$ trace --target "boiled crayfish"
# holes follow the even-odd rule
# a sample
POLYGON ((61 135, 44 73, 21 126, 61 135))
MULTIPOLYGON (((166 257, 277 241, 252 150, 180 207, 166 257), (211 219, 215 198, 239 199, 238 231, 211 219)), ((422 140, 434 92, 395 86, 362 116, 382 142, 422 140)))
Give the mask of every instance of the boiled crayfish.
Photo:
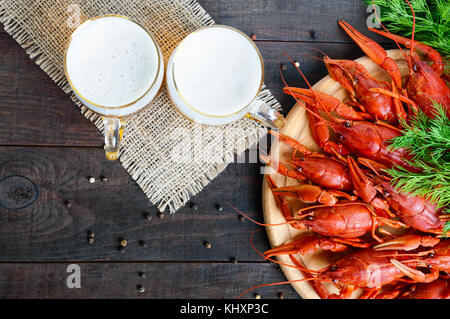
POLYGON ((325 55, 323 60, 332 79, 338 82, 348 93, 350 100, 346 102, 312 89, 303 73, 297 68, 308 84, 308 89, 287 86, 282 90, 304 104, 313 138, 324 152, 313 152, 293 138, 274 131, 270 133, 293 149, 293 155, 289 160, 281 162, 269 156, 261 156, 263 161, 279 173, 295 181, 296 185, 278 187, 269 174, 266 180, 287 222, 291 227, 308 232, 293 240, 265 252, 264 257, 273 261, 274 256, 289 255, 293 267, 303 272, 306 278, 297 281, 309 281, 321 298, 350 298, 355 288, 363 288, 362 298, 450 298, 449 274, 450 270, 450 241, 442 238, 444 226, 441 210, 424 198, 398 192, 385 169, 400 166, 409 171, 420 173, 420 170, 410 164, 411 156, 406 149, 390 150, 389 141, 400 135, 400 122, 407 121, 412 112, 420 108, 432 118, 434 101, 441 103, 449 115, 450 98, 449 89, 443 75, 443 59, 434 49, 422 43, 385 32, 372 30, 407 47, 410 52, 403 52, 409 72, 403 84, 398 66, 376 42, 363 35, 345 21, 338 21, 341 27, 373 61, 390 75, 392 81, 384 82, 372 77, 364 66, 354 61, 333 59, 325 55), (310 254, 320 249, 344 255, 330 266, 317 270, 307 269, 296 256, 310 254), (321 283, 330 281, 340 292, 332 295, 321 283), (292 210, 290 198, 305 205, 314 205, 292 210), (404 234, 393 232, 392 228, 402 229, 404 234), (334 131, 336 138, 329 131, 334 131))

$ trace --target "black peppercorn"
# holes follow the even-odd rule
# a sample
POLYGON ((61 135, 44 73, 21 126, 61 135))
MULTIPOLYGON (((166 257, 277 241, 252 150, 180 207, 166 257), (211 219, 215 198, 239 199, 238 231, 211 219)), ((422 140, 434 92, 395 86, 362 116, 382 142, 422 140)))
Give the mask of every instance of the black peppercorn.
POLYGON ((69 200, 65 200, 64 203, 67 208, 71 208, 72 204, 73 203, 69 200))
POLYGON ((145 279, 146 278, 146 274, 143 272, 139 272, 139 277, 145 279))
POLYGON ((216 204, 215 206, 218 212, 222 212, 223 211, 223 207, 219 204, 216 204))
POLYGON ((190 204, 190 208, 194 211, 196 211, 198 208, 197 204, 196 204, 192 202, 190 204))
POLYGON ((139 242, 140 246, 141 246, 145 248, 147 246, 145 241, 144 240, 140 240, 139 242))
POLYGON ((237 259, 234 257, 233 256, 230 260, 233 264, 237 264, 237 259))
POLYGON ((317 34, 315 30, 310 30, 309 33, 311 38, 316 39, 317 38, 317 34))
POLYGON ((145 288, 141 285, 138 285, 137 288, 139 293, 144 293, 145 292, 145 288))

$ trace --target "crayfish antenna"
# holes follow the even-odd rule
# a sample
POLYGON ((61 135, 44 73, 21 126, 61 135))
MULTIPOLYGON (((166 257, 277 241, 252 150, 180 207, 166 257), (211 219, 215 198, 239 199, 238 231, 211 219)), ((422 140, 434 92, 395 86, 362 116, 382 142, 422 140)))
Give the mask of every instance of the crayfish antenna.
POLYGON ((265 287, 279 285, 296 283, 300 282, 313 281, 323 281, 332 282, 331 280, 321 279, 314 277, 310 277, 312 278, 305 278, 297 280, 292 280, 288 281, 271 283, 259 285, 253 287, 248 289, 238 296, 238 300, 239 299, 247 293, 255 289, 265 287))
POLYGON ((318 114, 314 111, 307 107, 306 103, 305 103, 301 101, 291 93, 293 92, 288 88, 290 88, 286 81, 282 72, 281 66, 280 68, 280 74, 282 81, 291 94, 290 95, 295 99, 297 103, 302 104, 306 111, 313 115, 321 120, 323 120, 323 118, 318 114))
POLYGON ((324 51, 314 47, 308 46, 306 46, 306 48, 316 51, 320 53, 324 56, 328 56, 327 55, 324 51))
POLYGON ((258 225, 261 226, 267 227, 268 226, 279 226, 289 224, 293 223, 291 222, 293 221, 289 221, 277 224, 267 224, 261 223, 251 218, 241 211, 239 210, 228 202, 225 202, 225 203, 237 212, 249 220, 258 225))
MULTIPOLYGON (((377 13, 375 2, 375 0, 372 0, 373 7, 376 19, 377 19, 377 21, 384 30, 389 34, 391 34, 391 32, 385 27, 381 21, 381 20, 377 13)), ((393 39, 403 56, 406 62, 407 61, 408 61, 407 57, 405 53, 399 43, 399 42, 394 39, 393 39)), ((368 28, 370 31, 378 33, 378 30, 372 28, 368 28)))
MULTIPOLYGON (((333 119, 333 117, 329 111, 327 109, 322 103, 320 99, 316 94, 308 80, 304 74, 301 70, 299 66, 297 66, 291 57, 284 51, 283 50, 283 54, 287 56, 287 57, 290 61, 295 67, 300 74, 315 97, 316 100, 321 107, 322 110, 325 111, 330 118, 333 119)), ((314 114, 322 120, 324 118, 314 112, 312 113, 314 114)), ((312 111, 308 110, 305 106, 305 108, 310 112, 312 111)), ((285 82, 286 86, 288 85, 285 82)), ((300 102, 297 100, 296 98, 297 102, 300 102)))
POLYGON ((413 22, 411 38, 411 43, 410 52, 411 56, 413 56, 414 48, 414 39, 415 33, 416 19, 414 10, 409 0, 405 0, 410 8, 412 13, 413 18, 413 22))
POLYGON ((316 271, 310 270, 307 268, 300 265, 301 266, 287 264, 273 259, 269 257, 267 257, 257 249, 253 242, 253 236, 256 231, 256 230, 251 233, 251 235, 249 241, 254 251, 266 260, 273 262, 273 263, 297 269, 301 271, 306 271, 314 273, 319 273, 316 271))
MULTIPOLYGON (((305 56, 307 56, 313 59, 314 60, 318 61, 323 62, 323 58, 318 57, 311 54, 305 53, 302 54, 305 56)), ((315 48, 310 48, 313 49, 315 48)))

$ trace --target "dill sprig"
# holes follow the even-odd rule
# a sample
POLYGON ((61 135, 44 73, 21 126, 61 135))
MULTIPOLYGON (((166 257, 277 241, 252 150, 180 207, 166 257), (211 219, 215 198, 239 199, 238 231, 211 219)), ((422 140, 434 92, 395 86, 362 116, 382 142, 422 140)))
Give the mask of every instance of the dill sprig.
MULTIPOLYGON (((403 128, 401 135, 393 139, 389 147, 390 150, 402 148, 407 149, 412 157, 408 162, 421 170, 417 173, 411 172, 401 167, 397 166, 386 171, 392 176, 392 182, 395 188, 403 192, 423 197, 437 204, 438 207, 444 207, 443 212, 449 214, 450 210, 447 206, 450 206, 450 120, 447 116, 445 108, 440 104, 433 101, 433 105, 435 109, 435 118, 430 118, 423 112, 420 109, 412 115, 409 121, 401 120, 400 123, 403 128)), ((444 225, 444 237, 450 230, 450 220, 444 225)))
POLYGON ((433 101, 433 105, 436 111, 436 116, 432 119, 419 109, 415 114, 413 114, 408 122, 401 120, 402 134, 392 140, 389 146, 390 150, 402 148, 407 149, 412 157, 410 164, 420 169, 420 172, 416 173, 410 172, 400 167, 396 167, 388 171, 397 187, 402 189, 403 191, 428 198, 442 207, 450 205, 450 121, 443 106, 433 101))
POLYGON ((389 147, 390 149, 407 148, 413 159, 418 164, 422 166, 429 164, 435 167, 442 168, 443 164, 447 168, 450 161, 450 119, 447 117, 446 110, 442 105, 433 101, 434 112, 436 116, 433 118, 428 117, 423 111, 419 109, 410 117, 409 122, 401 119, 400 123, 403 128, 402 135, 393 139, 389 147))
POLYGON ((450 222, 446 222, 445 226, 444 224, 443 232, 443 236, 446 237, 447 233, 450 232, 450 222))
MULTIPOLYGON (((403 192, 423 197, 435 203, 440 207, 444 207, 444 213, 450 213, 450 209, 445 207, 450 206, 450 119, 447 117, 445 108, 440 104, 433 101, 433 105, 435 109, 435 118, 429 118, 423 111, 419 110, 413 114, 408 122, 401 120, 401 124, 403 128, 401 135, 393 139, 389 147, 390 150, 402 148, 407 149, 412 157, 409 161, 410 164, 420 169, 419 173, 410 172, 403 168, 398 166, 387 171, 392 177, 392 182, 397 189, 403 192)), ((447 222, 444 228, 444 234, 450 230, 450 222, 447 222)))
MULTIPOLYGON (((448 58, 450 55, 450 0, 410 0, 416 16, 415 39, 433 47, 448 58)), ((387 25, 387 28, 392 32, 407 37, 411 37, 413 25, 413 16, 410 8, 404 0, 374 0, 375 4, 380 7, 380 19, 382 23, 387 25)), ((373 4, 372 0, 364 0, 367 5, 373 4)))

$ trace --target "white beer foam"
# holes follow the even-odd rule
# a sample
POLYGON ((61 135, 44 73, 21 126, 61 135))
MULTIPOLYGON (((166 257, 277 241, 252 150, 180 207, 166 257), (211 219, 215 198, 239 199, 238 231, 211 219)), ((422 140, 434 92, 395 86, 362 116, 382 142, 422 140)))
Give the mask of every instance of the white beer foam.
POLYGON ((114 17, 106 17, 88 22, 75 31, 67 52, 66 63, 68 75, 75 89, 86 99, 96 104, 107 107, 122 106, 130 103, 142 97, 150 87, 157 75, 158 57, 158 51, 148 33, 140 26, 126 19, 114 17))
POLYGON ((178 49, 174 61, 174 79, 179 92, 186 102, 197 110, 208 115, 217 116, 229 115, 239 111, 249 104, 257 94, 260 86, 263 72, 258 52, 249 40, 239 33, 230 29, 212 27, 189 35, 178 49))

